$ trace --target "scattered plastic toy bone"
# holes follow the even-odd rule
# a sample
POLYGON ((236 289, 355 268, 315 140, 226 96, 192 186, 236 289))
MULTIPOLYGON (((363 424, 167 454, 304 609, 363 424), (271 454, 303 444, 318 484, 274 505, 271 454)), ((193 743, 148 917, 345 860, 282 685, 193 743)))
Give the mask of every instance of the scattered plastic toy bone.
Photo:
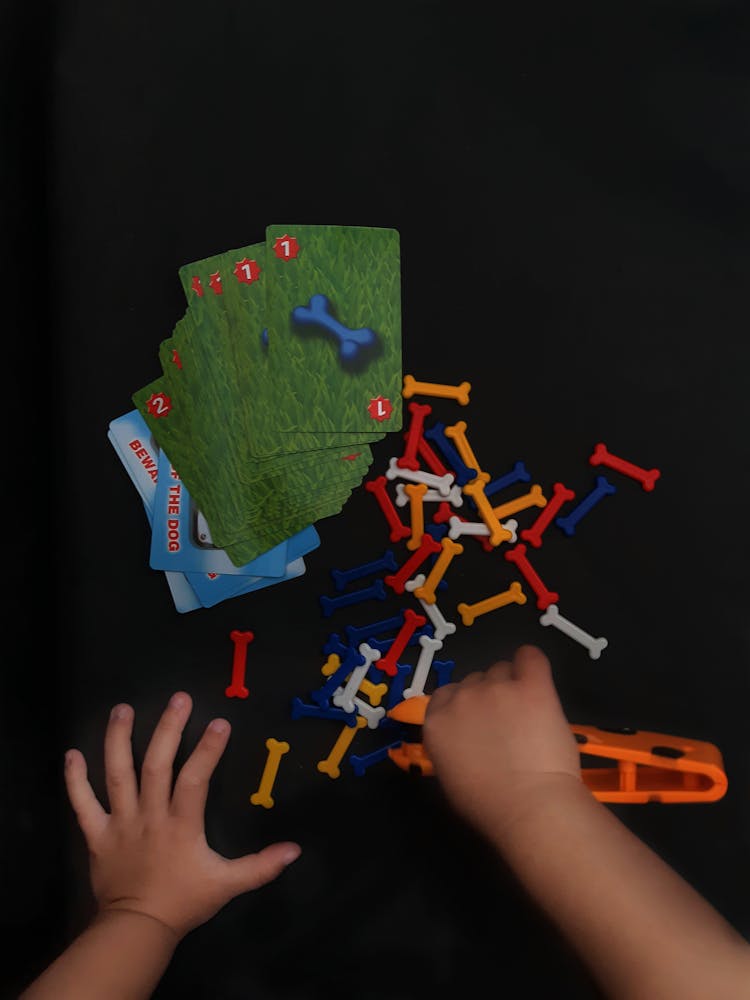
POLYGON ((463 486, 464 493, 473 499, 482 519, 489 529, 489 542, 494 547, 511 538, 513 533, 501 524, 484 492, 484 484, 479 478, 463 486))
POLYGON ((406 582, 411 578, 415 571, 430 555, 442 552, 442 544, 431 537, 429 533, 424 533, 418 548, 395 574, 390 574, 384 577, 384 581, 396 594, 403 594, 406 582))
POLYGON ((358 650, 364 661, 353 668, 343 687, 333 694, 332 703, 350 713, 356 711, 354 699, 372 663, 381 657, 380 651, 372 648, 366 643, 361 643, 358 650))
MULTIPOLYGON (((418 598, 423 608, 433 627, 433 634, 434 638, 441 640, 447 635, 455 633, 457 625, 453 622, 448 622, 441 611, 436 602, 430 603, 420 598, 418 598)), ((412 580, 407 582, 405 586, 406 591, 415 592, 419 587, 423 586, 426 578, 424 574, 420 573, 415 576, 412 580)))
POLYGON ((328 707, 333 694, 357 666, 361 665, 365 659, 356 647, 348 647, 338 666, 332 671, 326 675, 327 679, 323 685, 310 693, 311 700, 321 707, 328 707))
POLYGON ((397 465, 401 468, 405 468, 415 471, 421 467, 417 456, 425 418, 432 412, 432 407, 428 404, 421 404, 412 402, 407 405, 412 417, 406 437, 406 442, 404 452, 397 460, 397 465))
POLYGON ((493 596, 472 604, 468 604, 464 602, 458 604, 457 609, 465 626, 471 626, 477 617, 512 603, 525 604, 527 599, 519 582, 513 581, 508 589, 493 596))
POLYGON ((396 676, 398 659, 405 648, 414 631, 427 623, 426 617, 417 614, 411 609, 407 608, 403 612, 403 623, 394 641, 386 653, 375 665, 379 669, 390 676, 396 676))
POLYGON ((404 690, 403 695, 404 699, 423 694, 425 685, 435 653, 442 648, 443 644, 442 640, 423 635, 419 640, 421 649, 410 686, 404 690))
POLYGON ((232 672, 230 685, 225 690, 225 695, 229 697, 248 698, 249 691, 245 684, 246 672, 247 647, 254 639, 254 633, 250 631, 232 630, 229 635, 234 645, 232 672))
POLYGON ((603 476, 597 476, 594 489, 585 497, 579 503, 567 516, 556 518, 555 522, 569 538, 574 535, 578 523, 592 507, 606 496, 616 493, 616 487, 603 476))
POLYGON ((526 553, 526 545, 521 543, 505 552, 505 559, 517 566, 520 572, 531 586, 537 597, 537 607, 542 611, 559 600, 558 594, 549 590, 529 562, 526 553))
POLYGON ((540 484, 534 484, 527 493, 492 508, 495 515, 498 519, 502 520, 510 515, 529 508, 533 506, 541 508, 545 507, 547 503, 547 499, 544 495, 540 484))
POLYGON ((381 475, 364 483, 366 491, 373 494, 390 527, 390 540, 395 543, 411 535, 411 528, 402 522, 387 490, 387 480, 385 475, 381 475))
POLYGON ((410 483, 405 485, 404 490, 410 500, 410 510, 411 536, 406 543, 406 547, 412 552, 419 547, 424 531, 424 514, 423 499, 428 487, 423 483, 410 483))
POLYGON ((340 594, 334 597, 322 595, 320 601, 324 617, 328 617, 342 607, 370 600, 385 600, 387 595, 382 579, 376 579, 370 586, 356 591, 340 594))
POLYGON ((413 376, 406 374, 403 379, 402 397, 409 398, 414 395, 424 395, 443 398, 454 399, 461 405, 468 405, 471 383, 465 381, 456 386, 415 380, 413 376))
POLYGON ((374 683, 365 677, 360 683, 359 690, 369 699, 370 705, 376 707, 380 705, 383 699, 388 693, 389 686, 386 682, 374 683))
POLYGON ((262 806, 267 809, 273 808, 274 802, 271 792, 276 777, 281 757, 289 751, 290 747, 288 742, 270 738, 265 742, 268 753, 258 791, 249 796, 251 804, 262 806))
POLYGON ((454 424, 446 427, 444 431, 446 437, 452 440, 465 466, 476 470, 476 477, 483 481, 485 484, 489 483, 491 476, 487 473, 482 471, 480 466, 466 436, 467 424, 465 421, 459 421, 454 424))
POLYGON ((441 541, 441 551, 423 584, 414 590, 414 596, 430 604, 434 604, 436 600, 436 589, 438 584, 442 579, 450 563, 456 555, 463 553, 464 549, 462 545, 445 536, 441 541))
POLYGON ((344 725, 327 758, 318 762, 317 767, 318 771, 327 774, 330 778, 335 779, 339 777, 341 772, 339 766, 344 755, 349 748, 358 730, 367 725, 367 720, 362 716, 357 716, 353 727, 344 725))
POLYGON ((451 472, 441 476, 419 470, 411 470, 398 467, 398 458, 392 457, 389 463, 389 467, 385 474, 387 480, 402 479, 416 483, 423 483, 430 488, 434 488, 444 497, 448 497, 455 478, 451 472))
POLYGON ((292 319, 296 324, 317 326, 323 328, 337 340, 340 360, 347 362, 356 361, 362 352, 373 347, 378 339, 376 333, 370 328, 349 329, 330 313, 331 303, 324 294, 313 294, 310 299, 307 306, 298 306, 292 310, 292 319))
POLYGON ((598 659, 608 644, 608 640, 602 637, 596 638, 561 615, 556 604, 550 604, 539 620, 541 625, 546 626, 552 625, 562 632, 574 639, 587 648, 592 659, 598 659))
POLYGON ((605 444, 598 443, 589 459, 589 463, 593 466, 603 465, 639 481, 645 491, 652 491, 661 474, 658 468, 647 470, 630 462, 612 454, 608 451, 605 444))
POLYGON ((364 563, 346 570, 332 569, 331 576, 334 582, 336 591, 341 592, 353 581, 387 570, 396 570, 397 564, 395 556, 392 550, 388 549, 379 559, 364 563))
MULTIPOLYGON (((448 537, 453 540, 463 536, 471 536, 483 539, 489 539, 489 528, 482 522, 476 522, 468 521, 457 515, 451 515, 449 519, 449 526, 448 537)), ((508 541, 516 542, 518 523, 516 519, 511 518, 502 522, 502 526, 512 534, 508 541)))
POLYGON ((485 489, 485 494, 488 498, 503 489, 518 482, 531 482, 531 475, 522 461, 517 461, 512 469, 507 473, 486 484, 485 489))
POLYGON ((358 717, 363 717, 368 727, 372 729, 378 728, 386 713, 386 708, 381 706, 377 707, 372 705, 359 696, 354 696, 353 701, 358 717))
POLYGON ((436 422, 424 432, 425 438, 434 443, 444 457, 449 467, 453 471, 455 482, 462 486, 478 477, 480 472, 478 467, 467 465, 461 453, 448 435, 445 424, 441 422, 436 422))
POLYGON ((291 708, 291 718, 294 720, 306 717, 329 719, 346 722, 344 723, 352 728, 356 722, 356 714, 343 712, 344 710, 334 706, 316 705, 310 705, 303 702, 301 698, 297 697, 292 699, 291 708))
MULTIPOLYGON (((460 507, 463 503, 463 497, 461 488, 458 484, 454 484, 450 489, 447 497, 437 489, 428 487, 422 498, 423 502, 434 503, 441 503, 446 502, 455 507, 460 507)), ((407 506, 410 500, 404 483, 396 483, 396 498, 395 503, 397 507, 407 506)))
POLYGON ((575 492, 567 488, 559 481, 553 484, 553 496, 546 504, 542 511, 532 526, 521 531, 521 538, 536 548, 542 547, 542 535, 564 503, 575 498, 575 492))
POLYGON ((432 473, 440 476, 444 475, 449 471, 438 456, 429 443, 422 432, 419 437, 417 448, 417 453, 420 459, 422 459, 432 473))

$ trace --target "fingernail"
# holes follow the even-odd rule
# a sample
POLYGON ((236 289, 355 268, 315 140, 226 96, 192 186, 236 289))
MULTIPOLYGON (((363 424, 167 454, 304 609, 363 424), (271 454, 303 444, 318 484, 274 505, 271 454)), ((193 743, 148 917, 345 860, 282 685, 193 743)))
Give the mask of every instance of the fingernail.
POLYGON ((209 728, 212 731, 218 734, 221 734, 227 731, 229 727, 229 723, 223 719, 215 719, 210 723, 209 728))
POLYGON ((65 752, 64 759, 64 764, 66 768, 72 763, 73 757, 73 753, 69 750, 65 752))
POLYGON ((128 706, 121 704, 113 707, 110 717, 113 720, 121 720, 127 718, 129 710, 128 706))
POLYGON ((184 695, 179 693, 175 693, 171 698, 169 702, 170 707, 176 709, 181 709, 186 704, 186 699, 184 695))
POLYGON ((298 859, 301 854, 301 848, 297 845, 290 845, 283 855, 282 860, 286 867, 298 859))

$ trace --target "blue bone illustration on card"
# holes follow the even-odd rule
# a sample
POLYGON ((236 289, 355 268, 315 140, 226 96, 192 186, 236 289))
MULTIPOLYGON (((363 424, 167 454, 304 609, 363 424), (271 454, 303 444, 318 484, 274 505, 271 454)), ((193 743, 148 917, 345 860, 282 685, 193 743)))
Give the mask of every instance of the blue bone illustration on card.
POLYGON ((307 306, 298 306, 292 310, 292 320, 296 325, 316 327, 333 336, 337 343, 340 362, 347 367, 361 368, 373 353, 380 347, 377 334, 372 329, 365 327, 354 329, 348 328, 333 315, 330 300, 324 294, 314 294, 310 298, 307 306))

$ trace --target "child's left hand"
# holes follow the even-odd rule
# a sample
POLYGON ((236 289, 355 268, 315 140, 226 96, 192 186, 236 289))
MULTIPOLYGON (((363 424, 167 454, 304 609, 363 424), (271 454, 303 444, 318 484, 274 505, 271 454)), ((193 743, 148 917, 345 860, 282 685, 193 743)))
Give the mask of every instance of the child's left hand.
POLYGON ((276 843, 238 859, 230 860, 212 850, 205 839, 204 814, 210 778, 227 744, 231 725, 221 718, 211 722, 180 771, 172 790, 174 759, 193 704, 189 694, 180 691, 172 697, 154 731, 143 762, 139 789, 132 756, 133 708, 122 704, 112 709, 104 744, 106 784, 111 812, 106 812, 89 784, 85 759, 78 749, 66 753, 65 779, 69 797, 89 849, 92 887, 100 912, 122 909, 149 915, 171 929, 179 938, 209 919, 234 897, 273 881, 300 853, 300 846, 292 842, 276 843))

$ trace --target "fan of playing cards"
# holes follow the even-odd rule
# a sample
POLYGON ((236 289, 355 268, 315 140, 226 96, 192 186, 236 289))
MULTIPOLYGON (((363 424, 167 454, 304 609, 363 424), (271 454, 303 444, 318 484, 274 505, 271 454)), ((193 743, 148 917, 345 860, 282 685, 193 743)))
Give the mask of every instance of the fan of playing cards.
POLYGON ((402 428, 401 311, 399 234, 393 229, 361 227, 268 226, 265 241, 182 266, 178 273, 189 307, 158 351, 163 374, 132 395, 136 409, 110 423, 109 437, 140 493, 152 526, 150 567, 166 571, 177 610, 189 610, 303 574, 305 554, 321 544, 314 523, 339 512, 368 471, 373 458, 369 445, 402 428))

